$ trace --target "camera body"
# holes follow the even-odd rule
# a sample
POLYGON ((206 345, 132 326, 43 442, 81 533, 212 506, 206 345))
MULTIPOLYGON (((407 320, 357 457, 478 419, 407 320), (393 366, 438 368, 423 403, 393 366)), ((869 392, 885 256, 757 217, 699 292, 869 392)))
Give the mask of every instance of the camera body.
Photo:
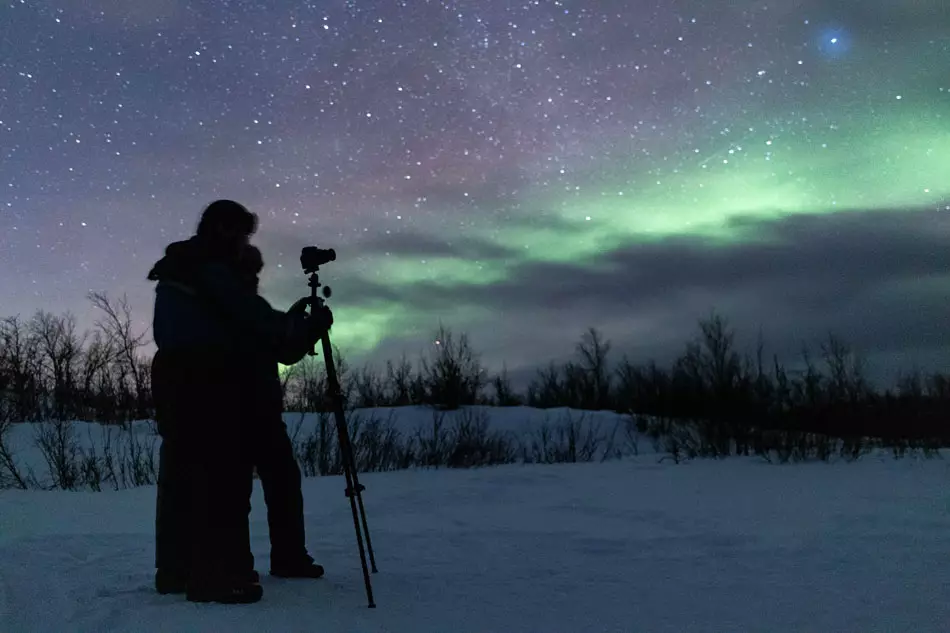
POLYGON ((322 249, 315 246, 308 246, 301 249, 300 262, 305 273, 309 274, 317 271, 319 267, 328 263, 336 260, 336 254, 334 249, 322 249))

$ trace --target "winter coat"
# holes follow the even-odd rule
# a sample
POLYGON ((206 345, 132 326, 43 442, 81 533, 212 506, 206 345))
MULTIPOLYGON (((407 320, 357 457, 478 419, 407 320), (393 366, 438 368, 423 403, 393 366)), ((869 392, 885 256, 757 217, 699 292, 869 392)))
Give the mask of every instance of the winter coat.
POLYGON ((229 261, 196 236, 188 240, 171 244, 166 248, 165 255, 150 271, 148 279, 157 281, 153 320, 153 337, 158 350, 175 350, 202 349, 209 353, 229 354, 241 351, 288 365, 299 362, 316 341, 310 331, 304 314, 283 312, 275 309, 262 297, 246 289, 229 261))

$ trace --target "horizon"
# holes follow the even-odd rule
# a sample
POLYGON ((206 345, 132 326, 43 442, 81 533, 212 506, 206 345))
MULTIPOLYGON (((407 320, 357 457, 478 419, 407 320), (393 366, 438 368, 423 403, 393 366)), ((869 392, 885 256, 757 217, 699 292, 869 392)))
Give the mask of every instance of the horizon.
MULTIPOLYGON (((684 338, 678 348, 671 345, 667 357, 631 356, 629 352, 621 349, 600 330, 593 327, 606 351, 606 366, 613 381, 620 366, 628 362, 641 369, 653 363, 664 370, 671 370, 690 344, 701 341, 701 324, 720 318, 726 335, 732 337, 731 349, 736 352, 742 361, 755 363, 759 344, 761 348, 765 374, 774 377, 777 362, 790 377, 799 377, 807 368, 805 353, 819 372, 829 371, 822 348, 828 343, 841 344, 845 362, 851 362, 872 389, 885 391, 899 386, 899 381, 916 375, 922 378, 946 375, 940 368, 933 371, 919 365, 898 368, 894 374, 885 373, 864 352, 838 333, 830 332, 815 340, 800 340, 794 352, 785 356, 779 355, 769 341, 748 332, 737 331, 727 316, 714 310, 700 317, 689 337, 684 338)), ((442 323, 442 332, 456 343, 464 336, 486 375, 483 389, 489 389, 493 378, 504 375, 516 392, 523 395, 542 373, 553 366, 561 370, 569 363, 578 360, 578 348, 582 343, 589 344, 591 328, 585 329, 572 341, 566 341, 563 351, 554 353, 543 363, 511 368, 504 360, 497 364, 484 363, 484 356, 466 332, 453 329, 451 325, 442 323)), ((335 351, 335 362, 339 364, 341 357, 350 370, 365 369, 384 373, 388 362, 398 366, 404 359, 417 371, 422 361, 432 361, 433 345, 442 345, 438 324, 431 328, 432 335, 428 340, 429 349, 421 347, 413 354, 404 349, 398 355, 381 359, 354 359, 331 338, 335 351)), ((0 325, 4 320, 15 319, 26 334, 32 336, 31 325, 36 317, 44 313, 59 320, 73 319, 76 341, 82 349, 98 328, 95 318, 90 318, 88 327, 73 313, 38 309, 31 314, 0 315, 0 325)), ((131 336, 143 335, 144 340, 138 348, 148 360, 155 352, 154 343, 149 336, 149 328, 141 323, 138 330, 133 316, 131 336)), ((306 356, 298 363, 290 366, 277 363, 281 375, 309 360, 306 356)), ((120 314, 122 297, 105 297, 120 314)), ((323 360, 316 360, 316 368, 323 372, 323 360)), ((100 317, 106 314, 97 306, 93 312, 100 317)), ((315 348, 319 353, 317 359, 322 357, 318 343, 315 348)))

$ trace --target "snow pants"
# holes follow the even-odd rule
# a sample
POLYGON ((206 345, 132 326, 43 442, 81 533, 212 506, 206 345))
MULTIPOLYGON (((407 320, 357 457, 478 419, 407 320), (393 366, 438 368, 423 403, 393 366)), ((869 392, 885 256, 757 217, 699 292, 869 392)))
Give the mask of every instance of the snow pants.
MULTIPOLYGON (((307 558, 301 486, 301 473, 294 454, 294 449, 281 415, 282 402, 267 402, 267 410, 252 406, 249 411, 253 418, 245 422, 249 431, 251 461, 256 468, 266 502, 270 544, 270 557, 271 567, 290 566, 307 558)), ((244 567, 253 568, 254 560, 250 551, 248 534, 244 567)))
POLYGON ((247 573, 245 553, 249 551, 247 522, 248 495, 252 480, 252 465, 247 456, 246 433, 241 415, 245 391, 240 387, 244 377, 237 373, 235 359, 211 350, 165 351, 159 350, 152 361, 152 388, 161 443, 156 505, 156 567, 171 572, 179 572, 191 577, 212 579, 247 573))

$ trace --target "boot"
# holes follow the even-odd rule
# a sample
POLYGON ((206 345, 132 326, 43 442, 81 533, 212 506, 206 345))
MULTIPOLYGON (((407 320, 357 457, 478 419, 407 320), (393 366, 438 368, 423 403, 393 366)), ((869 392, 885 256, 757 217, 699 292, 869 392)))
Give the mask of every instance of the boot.
POLYGON ((186 599, 191 602, 213 602, 225 604, 246 604, 255 603, 261 600, 263 595, 263 590, 260 584, 248 581, 248 577, 222 576, 189 580, 186 592, 186 599))
POLYGON ((155 587, 157 592, 162 595, 175 594, 180 594, 186 592, 187 582, 187 573, 181 570, 165 569, 158 569, 155 575, 155 587))
POLYGON ((310 556, 307 554, 304 558, 285 560, 272 561, 270 571, 271 575, 280 578, 302 578, 317 579, 323 577, 325 571, 322 565, 316 564, 310 556))
MULTIPOLYGON (((172 570, 160 569, 156 572, 155 579, 155 586, 158 593, 162 595, 185 593, 188 585, 188 577, 187 573, 177 570, 172 570)), ((255 570, 251 570, 243 580, 248 583, 255 584, 260 583, 260 574, 255 570)))

